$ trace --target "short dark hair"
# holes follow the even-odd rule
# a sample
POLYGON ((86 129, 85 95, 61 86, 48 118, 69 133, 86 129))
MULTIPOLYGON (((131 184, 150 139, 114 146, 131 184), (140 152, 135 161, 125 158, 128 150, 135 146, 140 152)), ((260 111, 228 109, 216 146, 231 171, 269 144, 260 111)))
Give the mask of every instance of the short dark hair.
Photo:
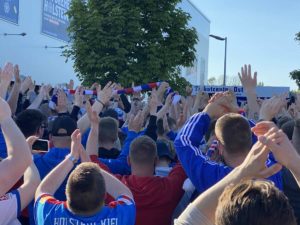
POLYGON ((114 143, 118 138, 118 123, 116 119, 109 117, 104 117, 106 118, 101 118, 99 124, 99 142, 104 143, 114 143))
POLYGON ((94 163, 89 162, 85 163, 81 163, 70 175, 67 182, 66 189, 67 203, 70 210, 76 214, 85 215, 91 215, 99 211, 104 204, 104 201, 106 193, 105 182, 100 169, 98 165, 94 163))
POLYGON ((156 123, 157 127, 157 132, 156 130, 157 134, 158 135, 162 135, 160 136, 164 135, 165 131, 164 127, 163 120, 162 118, 159 118, 156 123))
POLYGON ((118 120, 118 114, 115 109, 108 109, 106 110, 101 114, 101 118, 110 117, 115 119, 118 120))
POLYGON ((236 154, 248 152, 251 148, 252 144, 252 136, 251 129, 249 123, 246 118, 238 114, 234 113, 230 113, 223 116, 217 120, 215 127, 215 132, 216 136, 220 142, 225 148, 229 154, 236 154))
POLYGON ((286 196, 270 182, 265 180, 246 180, 234 186, 231 185, 226 188, 220 197, 215 216, 215 221, 216 225, 270 225, 268 224, 277 225, 297 225, 293 210, 286 196))
POLYGON ((39 110, 33 109, 27 109, 22 112, 18 114, 15 120, 16 123, 19 128, 22 132, 23 134, 26 138, 37 134, 38 130, 42 125, 42 124, 46 122, 46 118, 39 110))
MULTIPOLYGON (((165 134, 166 130, 165 132, 164 125, 164 120, 161 118, 160 117, 157 121, 156 126, 157 124, 157 134, 161 136, 165 134)), ((172 118, 168 116, 167 115, 167 119, 168 125, 170 129, 171 130, 175 130, 177 127, 176 122, 177 121, 172 118)))
POLYGON ((130 146, 130 152, 129 154, 131 162, 140 165, 150 165, 154 164, 154 163, 157 158, 157 149, 156 142, 149 137, 147 136, 140 136, 133 141, 130 146))

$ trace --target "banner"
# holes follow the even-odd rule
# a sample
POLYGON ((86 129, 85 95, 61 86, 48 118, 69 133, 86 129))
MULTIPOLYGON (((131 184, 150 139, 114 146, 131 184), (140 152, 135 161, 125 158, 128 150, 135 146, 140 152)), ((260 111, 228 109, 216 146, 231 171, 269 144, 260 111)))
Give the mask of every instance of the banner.
POLYGON ((0 0, 0 18, 16 24, 18 24, 19 14, 19 0, 0 0))
POLYGON ((67 42, 69 41, 69 38, 67 33, 67 29, 69 25, 69 21, 67 16, 66 13, 68 11, 70 4, 70 0, 43 0, 42 19, 42 33, 67 42))
MULTIPOLYGON (((246 97, 244 90, 242 86, 205 86, 201 88, 200 86, 193 86, 193 95, 196 95, 199 91, 203 91, 209 94, 213 94, 217 92, 222 92, 226 91, 231 90, 235 93, 237 97, 244 98, 246 97)), ((262 98, 270 98, 275 95, 279 95, 285 93, 289 93, 290 89, 289 87, 281 87, 263 86, 258 86, 256 89, 257 97, 262 98)))

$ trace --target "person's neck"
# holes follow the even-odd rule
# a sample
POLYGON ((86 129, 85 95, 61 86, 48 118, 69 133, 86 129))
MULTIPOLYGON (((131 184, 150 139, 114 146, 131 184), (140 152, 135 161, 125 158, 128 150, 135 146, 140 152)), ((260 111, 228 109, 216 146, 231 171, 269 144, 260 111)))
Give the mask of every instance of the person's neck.
POLYGON ((113 148, 114 147, 114 143, 99 143, 99 148, 103 148, 109 150, 113 148))
POLYGON ((71 145, 67 143, 53 143, 54 147, 57 148, 61 148, 65 149, 66 148, 70 149, 71 147, 71 145))
POLYGON ((156 167, 169 167, 169 162, 165 160, 159 160, 156 165, 156 167))
POLYGON ((132 170, 131 174, 139 177, 152 177, 154 174, 154 168, 139 167, 131 165, 131 172, 132 170))
POLYGON ((241 155, 234 155, 236 156, 231 156, 230 158, 230 156, 225 159, 224 160, 226 165, 232 168, 235 168, 242 164, 246 157, 247 156, 241 155))

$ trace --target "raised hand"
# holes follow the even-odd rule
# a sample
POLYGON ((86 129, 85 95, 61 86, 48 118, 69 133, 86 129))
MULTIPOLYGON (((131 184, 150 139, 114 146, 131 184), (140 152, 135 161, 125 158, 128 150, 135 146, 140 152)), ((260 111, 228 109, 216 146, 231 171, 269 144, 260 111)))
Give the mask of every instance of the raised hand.
POLYGON ((31 77, 29 76, 27 77, 22 81, 20 90, 21 94, 23 94, 24 96, 25 93, 29 88, 32 84, 33 83, 31 77))
POLYGON ((142 115, 142 111, 139 111, 135 116, 133 115, 130 116, 128 126, 129 131, 133 131, 137 133, 140 132, 143 126, 144 118, 142 115))
POLYGON ((157 93, 158 97, 161 102, 163 101, 164 94, 169 87, 170 87, 168 83, 166 82, 162 82, 158 88, 157 93))
POLYGON ((28 144, 31 151, 32 149, 32 147, 35 141, 37 141, 39 138, 36 136, 31 136, 27 138, 26 141, 28 144))
POLYGON ((172 104, 174 95, 176 94, 174 93, 170 93, 167 97, 165 101, 165 106, 170 107, 172 104))
POLYGON ((281 129, 280 131, 277 127, 273 127, 275 128, 270 129, 265 135, 260 137, 259 140, 270 149, 273 153, 277 161, 284 166, 288 168, 290 168, 291 164, 294 160, 299 158, 299 156, 291 142, 281 129))
POLYGON ((252 129, 251 127, 252 132, 257 136, 261 136, 266 134, 267 132, 273 128, 276 128, 276 126, 273 122, 269 121, 264 121, 257 123, 252 129))
POLYGON ((284 97, 282 96, 280 97, 274 96, 270 99, 268 99, 264 101, 260 109, 259 114, 259 119, 269 121, 277 115, 284 106, 286 101, 284 97))
POLYGON ((86 106, 87 114, 90 121, 92 127, 98 128, 100 120, 99 116, 98 116, 97 112, 93 111, 92 112, 92 108, 89 101, 87 101, 86 106))
POLYGON ((107 104, 113 95, 113 90, 115 86, 115 84, 111 82, 108 82, 102 90, 100 85, 99 87, 98 85, 97 92, 97 96, 98 100, 104 104, 105 105, 107 104))
POLYGON ((0 97, 0 124, 4 122, 6 120, 10 118, 11 118, 11 110, 8 104, 4 99, 0 97))
POLYGON ((14 68, 12 63, 6 63, 0 75, 1 83, 5 83, 5 84, 9 85, 12 80, 14 72, 14 68))
POLYGON ((8 86, 9 86, 13 76, 13 65, 10 63, 6 63, 5 66, 1 72, 0 70, 0 97, 5 98, 7 93, 8 86))
POLYGON ((200 91, 200 92, 197 93, 194 104, 193 110, 195 113, 198 112, 199 109, 204 109, 210 100, 208 94, 200 91))
POLYGON ((245 66, 241 68, 241 73, 238 73, 238 75, 243 86, 246 92, 255 91, 257 84, 257 72, 254 72, 253 77, 252 74, 251 69, 251 65, 243 65, 245 66))
POLYGON ((244 179, 261 178, 266 178, 271 176, 280 171, 282 167, 280 164, 275 164, 270 167, 266 167, 266 162, 268 158, 270 152, 268 149, 262 142, 258 141, 252 148, 248 154, 244 161, 237 169, 241 169, 242 173, 241 174, 244 179))
POLYGON ((81 134, 79 129, 77 129, 72 133, 71 138, 72 142, 71 143, 71 154, 75 159, 79 159, 80 155, 81 150, 82 152, 81 141, 81 134))
POLYGON ((230 103, 231 104, 227 105, 228 111, 233 113, 237 113, 239 112, 239 108, 237 104, 237 101, 235 93, 232 91, 228 91, 223 94, 227 97, 227 98, 230 103))
POLYGON ((49 84, 47 85, 43 85, 41 88, 40 92, 44 99, 47 100, 45 99, 49 100, 50 98, 50 94, 49 94, 52 88, 53 87, 49 84))
POLYGON ((36 84, 35 86, 35 81, 31 82, 29 86, 29 90, 30 92, 34 92, 35 88, 36 84))
POLYGON ((149 99, 149 105, 150 115, 156 115, 157 111, 158 101, 157 91, 156 89, 152 89, 150 101, 149 99))
MULTIPOLYGON (((63 113, 67 112, 67 107, 68 105, 66 93, 62 90, 61 89, 58 91, 57 98, 57 102, 56 111, 59 113, 63 113)), ((42 90, 43 92, 43 89, 42 90)))
POLYGON ((14 67, 14 75, 15 81, 17 84, 21 84, 20 72, 19 67, 20 66, 16 65, 14 67))
POLYGON ((83 96, 84 88, 82 86, 78 86, 80 87, 77 87, 75 92, 74 99, 74 105, 79 106, 77 107, 81 108, 83 104, 84 94, 83 96))

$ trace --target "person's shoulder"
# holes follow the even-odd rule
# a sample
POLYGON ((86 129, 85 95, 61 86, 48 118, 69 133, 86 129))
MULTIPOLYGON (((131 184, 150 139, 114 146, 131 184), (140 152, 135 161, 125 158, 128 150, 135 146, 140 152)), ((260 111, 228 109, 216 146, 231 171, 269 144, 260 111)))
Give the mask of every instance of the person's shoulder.
POLYGON ((0 201, 1 203, 14 200, 14 199, 19 197, 19 194, 17 190, 15 191, 9 192, 1 196, 0 197, 0 201))
POLYGON ((134 200, 129 197, 125 195, 120 195, 116 200, 111 202, 107 205, 102 208, 97 214, 93 216, 93 220, 97 220, 99 222, 96 224, 131 224, 133 225, 135 220, 135 210, 136 212, 134 200))
POLYGON ((133 199, 126 195, 122 195, 120 196, 115 200, 117 201, 114 201, 108 204, 108 207, 111 208, 115 208, 119 206, 127 206, 125 205, 130 206, 135 205, 135 203, 133 199))
POLYGON ((57 200, 54 196, 47 194, 43 194, 39 196, 36 200, 36 202, 38 202, 40 204, 58 205, 61 205, 66 206, 65 202, 57 200))

